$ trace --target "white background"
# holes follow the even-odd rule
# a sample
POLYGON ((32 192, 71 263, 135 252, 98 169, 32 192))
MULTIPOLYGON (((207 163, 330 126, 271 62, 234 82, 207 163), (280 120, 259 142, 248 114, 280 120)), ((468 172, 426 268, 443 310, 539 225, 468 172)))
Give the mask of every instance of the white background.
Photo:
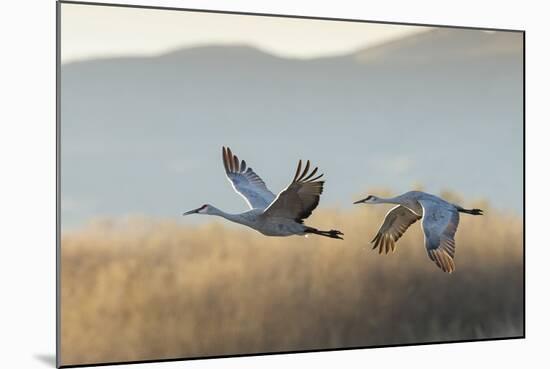
MULTIPOLYGON (((2 4, 0 25, 1 49, 0 87, 2 94, 0 109, 0 171, 2 175, 0 191, 0 244, 1 250, 0 275, 0 366, 6 368, 52 367, 55 350, 55 4, 53 0, 8 1, 2 4)), ((527 131, 527 340, 521 340, 346 351, 148 364, 138 366, 142 368, 229 368, 331 367, 340 366, 349 368, 413 366, 428 368, 490 367, 513 368, 545 365, 549 336, 548 242, 545 238, 547 223, 548 158, 549 119, 547 107, 550 103, 547 87, 549 80, 548 11, 536 2, 476 1, 467 0, 451 1, 334 1, 327 2, 298 0, 168 1, 132 1, 132 3, 239 11, 441 24, 527 29, 527 73, 527 131)))

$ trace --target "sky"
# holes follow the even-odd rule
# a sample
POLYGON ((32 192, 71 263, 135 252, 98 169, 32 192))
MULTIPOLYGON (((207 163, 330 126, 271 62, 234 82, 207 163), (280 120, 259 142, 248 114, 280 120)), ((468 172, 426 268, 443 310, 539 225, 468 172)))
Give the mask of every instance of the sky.
POLYGON ((310 20, 306 22, 300 19, 179 11, 72 4, 61 4, 61 27, 62 63, 101 57, 160 54, 179 48, 210 44, 247 44, 282 57, 303 59, 343 54, 429 29, 430 27, 407 26, 351 22, 310 20))

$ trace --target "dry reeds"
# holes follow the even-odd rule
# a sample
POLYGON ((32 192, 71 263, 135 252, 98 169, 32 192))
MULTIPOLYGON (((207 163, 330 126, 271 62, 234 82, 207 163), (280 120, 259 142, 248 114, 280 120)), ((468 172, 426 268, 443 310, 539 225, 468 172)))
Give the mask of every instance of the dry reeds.
POLYGON ((307 222, 320 228, 339 228, 345 233, 345 241, 313 236, 307 237, 271 238, 242 227, 216 222, 201 226, 186 226, 180 218, 176 221, 138 219, 123 221, 104 221, 64 235, 62 240, 61 355, 62 364, 73 364, 315 349, 515 336, 523 333, 523 231, 521 218, 486 208, 484 217, 462 216, 457 235, 456 272, 450 275, 441 272, 427 257, 419 224, 414 224, 398 243, 395 254, 381 255, 373 251, 369 243, 383 219, 386 208, 362 206, 348 211, 318 210, 307 222))

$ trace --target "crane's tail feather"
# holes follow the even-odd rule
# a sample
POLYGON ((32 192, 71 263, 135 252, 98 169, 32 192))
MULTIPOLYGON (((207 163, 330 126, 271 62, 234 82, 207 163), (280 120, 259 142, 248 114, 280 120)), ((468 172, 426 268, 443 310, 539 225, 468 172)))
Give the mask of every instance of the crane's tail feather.
POLYGON ((331 238, 343 240, 343 233, 337 230, 323 231, 312 227, 308 227, 305 229, 305 233, 310 233, 319 235, 331 238))

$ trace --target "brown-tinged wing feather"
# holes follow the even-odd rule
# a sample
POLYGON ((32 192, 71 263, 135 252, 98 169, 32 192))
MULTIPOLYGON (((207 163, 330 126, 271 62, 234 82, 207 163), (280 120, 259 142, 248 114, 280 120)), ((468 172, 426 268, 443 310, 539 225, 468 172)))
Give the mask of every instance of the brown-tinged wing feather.
POLYGON ((399 205, 390 210, 386 215, 383 222, 371 243, 373 243, 373 249, 379 248, 379 253, 385 252, 387 254, 390 250, 395 252, 395 244, 408 228, 411 225, 422 217, 403 206, 399 205))
POLYGON ((454 238, 459 222, 459 215, 457 209, 450 207, 444 207, 439 204, 429 200, 418 200, 423 209, 423 215, 422 226, 425 238, 425 245, 429 258, 442 270, 448 273, 452 273, 455 269, 454 257, 455 253, 455 242, 454 238))

